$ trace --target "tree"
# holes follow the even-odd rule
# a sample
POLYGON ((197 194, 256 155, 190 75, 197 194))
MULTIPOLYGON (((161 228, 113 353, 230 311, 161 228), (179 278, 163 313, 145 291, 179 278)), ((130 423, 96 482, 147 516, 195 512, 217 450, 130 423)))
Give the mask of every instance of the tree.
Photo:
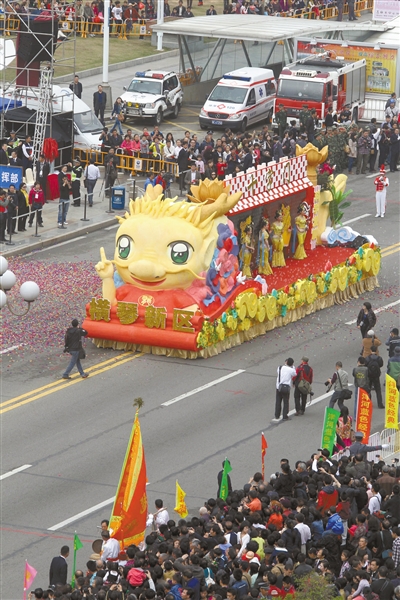
POLYGON ((314 572, 309 575, 302 577, 297 587, 295 596, 291 594, 286 596, 286 600, 332 600, 339 597, 333 584, 326 581, 323 577, 318 575, 314 572))
POLYGON ((328 188, 332 196, 332 200, 323 202, 322 205, 329 204, 329 213, 332 227, 335 229, 339 226, 343 226, 342 225, 341 221, 344 215, 343 210, 351 205, 351 203, 344 200, 352 193, 352 190, 344 191, 335 189, 337 188, 333 184, 328 188))

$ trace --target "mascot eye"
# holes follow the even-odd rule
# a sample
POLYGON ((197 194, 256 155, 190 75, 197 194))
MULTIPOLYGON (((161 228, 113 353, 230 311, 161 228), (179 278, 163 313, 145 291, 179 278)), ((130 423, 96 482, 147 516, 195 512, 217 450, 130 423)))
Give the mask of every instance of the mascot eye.
POLYGON ((170 246, 170 256, 173 263, 179 265, 185 264, 188 260, 190 256, 193 249, 188 243, 184 242, 173 242, 170 246))
POLYGON ((118 241, 118 254, 121 259, 127 259, 130 254, 132 247, 132 240, 127 236, 122 236, 118 241))

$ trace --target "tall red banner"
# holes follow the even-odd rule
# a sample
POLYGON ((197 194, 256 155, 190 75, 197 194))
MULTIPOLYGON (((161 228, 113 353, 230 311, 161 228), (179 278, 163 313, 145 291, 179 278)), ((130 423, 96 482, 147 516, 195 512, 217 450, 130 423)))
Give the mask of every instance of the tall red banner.
POLYGON ((370 434, 372 419, 373 407, 372 402, 367 391, 362 388, 358 388, 357 414, 356 417, 356 431, 361 431, 364 435, 362 442, 367 444, 370 434))
POLYGON ((262 433, 261 440, 261 449, 262 469, 262 473, 263 481, 265 478, 265 458, 266 450, 268 447, 268 445, 264 435, 264 433, 262 433))

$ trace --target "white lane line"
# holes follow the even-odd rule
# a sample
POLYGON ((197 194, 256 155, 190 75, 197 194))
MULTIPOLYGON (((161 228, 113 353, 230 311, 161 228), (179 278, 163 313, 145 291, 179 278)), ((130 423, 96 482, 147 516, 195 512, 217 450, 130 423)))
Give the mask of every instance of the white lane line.
POLYGON ((100 503, 65 520, 49 528, 48 527, 48 531, 55 531, 60 529, 98 510, 113 503, 115 499, 115 496, 100 503))
POLYGON ((105 228, 105 231, 108 231, 116 228, 119 227, 119 223, 116 224, 105 228))
MULTIPOLYGON (((375 309, 374 310, 375 315, 376 314, 384 311, 390 308, 399 304, 400 302, 400 300, 398 300, 382 307, 375 309)), ((351 325, 356 323, 357 321, 356 319, 345 323, 347 325, 351 325)))
POLYGON ((342 225, 346 225, 353 222, 360 220, 367 217, 371 216, 370 212, 365 214, 361 215, 357 217, 344 222, 342 225))
POLYGON ((366 176, 366 178, 373 178, 378 176, 379 174, 379 172, 375 172, 377 173, 371 174, 366 176))
MULTIPOLYGON (((333 392, 332 393, 332 390, 314 399, 311 403, 306 405, 306 410, 322 401, 331 396, 333 392)), ((292 416, 296 413, 296 409, 292 409, 292 410, 288 412, 288 416, 292 416)), ((283 418, 279 418, 279 422, 282 422, 283 418)), ((349 383, 349 387, 353 386, 353 384, 349 383)))
POLYGON ((161 406, 169 406, 179 401, 188 397, 196 394, 204 390, 214 386, 221 382, 241 374, 246 371, 243 369, 239 369, 239 370, 217 379, 210 382, 193 390, 183 394, 170 400, 166 402, 161 404, 161 406))
POLYGON ((23 346, 25 344, 18 344, 20 345, 15 345, 0 351, 0 355, 5 354, 9 352, 11 352, 23 346))
POLYGON ((33 466, 29 464, 26 464, 22 466, 14 469, 0 476, 0 481, 1 481, 15 474, 25 470, 33 466))
MULTIPOLYGON (((70 239, 60 243, 54 244, 58 247, 69 244, 73 242, 75 242, 81 239, 85 239, 87 237, 85 236, 78 236, 78 237, 70 239)), ((47 250, 49 248, 43 248, 43 250, 47 250)))

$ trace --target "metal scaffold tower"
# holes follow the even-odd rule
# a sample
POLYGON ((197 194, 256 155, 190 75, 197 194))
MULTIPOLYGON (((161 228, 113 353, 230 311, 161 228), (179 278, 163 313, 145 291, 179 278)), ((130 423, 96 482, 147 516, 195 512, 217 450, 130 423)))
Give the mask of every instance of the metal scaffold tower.
POLYGON ((50 67, 48 66, 41 70, 40 76, 38 102, 38 109, 36 115, 36 125, 33 140, 33 167, 39 161, 39 157, 43 149, 43 144, 45 137, 48 114, 51 114, 51 103, 52 81, 52 73, 50 67))

